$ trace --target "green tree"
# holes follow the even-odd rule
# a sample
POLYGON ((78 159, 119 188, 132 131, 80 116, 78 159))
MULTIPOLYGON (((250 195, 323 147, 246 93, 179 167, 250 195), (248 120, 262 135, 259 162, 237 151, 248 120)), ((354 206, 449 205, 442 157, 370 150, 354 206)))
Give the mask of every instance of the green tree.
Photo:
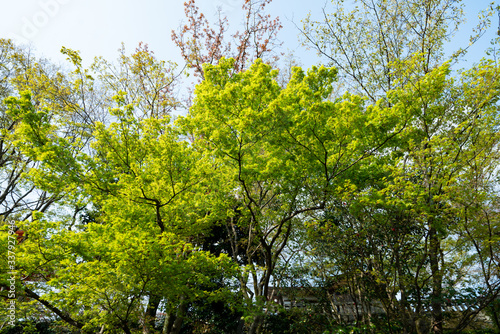
MULTIPOLYGON (((78 74, 65 72, 45 59, 36 58, 31 50, 17 46, 10 40, 0 39, 1 100, 0 107, 1 118, 0 149, 1 153, 0 172, 1 177, 0 214, 2 225, 2 230, 8 230, 7 222, 13 222, 19 236, 18 242, 27 237, 27 232, 22 230, 20 222, 33 219, 34 212, 48 212, 57 208, 57 203, 65 195, 58 190, 54 191, 40 188, 33 182, 25 177, 30 170, 39 166, 39 161, 21 151, 15 144, 15 131, 20 121, 7 112, 9 107, 3 100, 10 95, 19 97, 23 91, 30 89, 32 103, 40 110, 51 110, 44 113, 45 120, 51 123, 60 125, 60 132, 62 136, 70 136, 83 142, 88 138, 89 128, 101 110, 95 106, 95 96, 89 88, 91 84, 83 85, 78 74)), ((17 310, 19 319, 46 319, 51 317, 48 313, 28 302, 25 307, 19 302, 17 310)), ((3 295, 7 297, 8 285, 4 278, 10 267, 5 256, 1 263, 3 295)), ((3 244, 3 252, 7 252, 7 235, 3 244)), ((20 276, 17 281, 29 279, 28 276, 20 276)))
MULTIPOLYGON (((444 53, 444 47, 453 37, 465 19, 462 0, 435 0, 415 1, 379 0, 355 0, 347 4, 345 0, 331 0, 331 7, 325 6, 323 10, 323 20, 314 20, 311 15, 304 19, 301 34, 304 44, 315 50, 324 58, 330 66, 335 66, 339 71, 339 79, 349 91, 366 96, 374 103, 392 90, 404 87, 411 78, 405 74, 404 68, 394 67, 394 63, 409 61, 418 53, 422 55, 422 60, 418 65, 412 67, 414 78, 421 77, 447 60, 455 60, 465 54, 469 45, 449 53, 444 53)), ((480 14, 480 24, 471 32, 470 43, 472 44, 481 37, 489 26, 489 18, 495 14, 493 1, 486 10, 480 14)))
MULTIPOLYGON (((128 334, 142 327, 143 333, 154 330, 157 311, 160 307, 168 314, 162 330, 166 333, 179 333, 188 302, 201 298, 215 300, 224 294, 225 288, 205 290, 213 285, 212 278, 231 274, 233 268, 225 254, 214 256, 197 248, 210 226, 205 202, 209 198, 210 158, 192 148, 181 136, 166 114, 162 118, 136 117, 136 108, 144 101, 141 96, 128 105, 124 91, 114 98, 115 107, 109 113, 116 120, 108 125, 98 122, 94 124, 87 142, 71 133, 64 132, 63 127, 51 120, 49 107, 41 109, 34 103, 31 94, 25 92, 19 97, 7 98, 8 114, 16 123, 13 139, 16 146, 24 155, 37 162, 37 168, 29 169, 29 179, 40 188, 52 193, 64 194, 64 203, 99 212, 93 219, 84 220, 74 216, 36 213, 33 220, 18 223, 30 237, 17 246, 17 264, 21 276, 38 279, 25 280, 18 288, 27 297, 36 300, 69 324, 85 331, 106 330, 113 331, 119 328, 128 334)), ((65 50, 76 64, 78 72, 88 74, 80 68, 78 54, 65 50)))
MULTIPOLYGON (((275 80, 277 73, 260 61, 255 62, 247 71, 236 73, 233 66, 234 60, 221 59, 219 65, 204 66, 205 79, 196 89, 193 105, 188 116, 180 121, 195 139, 194 143, 214 157, 216 166, 224 177, 225 188, 221 193, 221 212, 232 216, 228 230, 234 232, 237 225, 248 234, 238 241, 233 233, 233 245, 242 241, 246 265, 240 268, 239 281, 246 303, 256 305, 249 317, 251 333, 259 332, 263 319, 262 310, 268 306, 269 286, 275 267, 296 226, 307 220, 307 213, 324 210, 333 195, 346 180, 351 169, 384 145, 398 133, 391 124, 398 118, 393 115, 383 113, 377 108, 365 108, 363 98, 349 94, 334 102, 328 101, 336 71, 322 67, 309 70, 306 75, 300 68, 294 68, 292 78, 286 87, 282 89, 275 80), (250 280, 252 287, 251 291, 247 285, 250 280)), ((233 246, 233 257, 235 263, 242 254, 237 253, 238 247, 233 246)))
MULTIPOLYGON (((463 21, 463 4, 459 1, 370 1, 360 0, 348 12, 343 1, 332 1, 335 10, 329 13, 324 9, 324 21, 315 21, 308 17, 304 22, 302 33, 305 43, 312 47, 338 68, 341 81, 346 87, 388 107, 397 106, 408 110, 405 127, 399 142, 390 150, 395 159, 385 161, 381 166, 388 171, 386 186, 376 182, 372 185, 365 185, 371 193, 380 192, 370 214, 364 214, 363 220, 379 217, 378 224, 398 230, 394 223, 403 219, 422 232, 424 237, 420 250, 421 255, 408 259, 409 263, 416 258, 419 263, 409 271, 409 277, 403 280, 401 271, 397 275, 401 263, 398 253, 402 243, 391 241, 397 247, 392 255, 372 248, 373 256, 382 254, 392 262, 389 268, 394 268, 394 277, 401 277, 403 305, 407 302, 404 292, 409 290, 404 281, 414 277, 412 298, 420 305, 424 299, 431 300, 433 332, 443 332, 443 300, 445 280, 451 278, 453 274, 446 275, 455 266, 443 255, 454 251, 452 240, 457 232, 454 191, 459 184, 460 175, 466 171, 471 152, 478 151, 475 140, 483 135, 496 138, 494 127, 484 130, 486 118, 495 123, 494 111, 496 102, 496 65, 484 63, 460 77, 461 84, 445 78, 444 72, 436 77, 442 62, 447 59, 456 60, 465 53, 466 48, 456 50, 454 54, 444 54, 444 48, 463 21), (392 199, 404 197, 400 203, 392 199), (432 290, 427 296, 427 287, 432 290)), ((471 37, 471 43, 475 42, 484 32, 495 9, 493 2, 480 17, 481 21, 471 37)), ((496 141, 480 140, 485 146, 480 148, 490 152, 496 151, 496 141)), ((424 307, 419 305, 422 315, 408 315, 407 319, 417 327, 415 320, 425 318, 424 307)), ((361 195, 353 195, 357 200, 361 195)), ((390 229, 385 234, 391 236, 390 229)), ((383 245, 392 240, 384 240, 383 245)), ((388 296, 395 296, 389 291, 388 296)))
POLYGON ((158 60, 155 56, 153 51, 149 49, 147 44, 141 43, 131 55, 127 55, 124 44, 119 51, 119 58, 114 62, 107 61, 101 57, 97 58, 91 66, 91 72, 99 82, 107 101, 112 100, 113 97, 120 92, 128 93, 122 97, 127 104, 135 103, 134 114, 137 119, 148 118, 160 118, 170 114, 179 103, 175 96, 179 77, 175 72, 177 66, 174 62, 158 60))
MULTIPOLYGON (((480 285, 483 291, 467 302, 456 297, 453 302, 467 304, 471 308, 459 317, 457 328, 464 329, 477 313, 497 298, 499 292, 494 259, 487 254, 493 249, 479 247, 484 242, 489 245, 494 235, 486 233, 481 237, 470 233, 471 229, 480 231, 481 221, 472 229, 470 215, 464 212, 464 204, 471 206, 471 196, 476 199, 473 206, 484 207, 489 200, 476 201, 488 195, 484 187, 494 187, 491 175, 498 166, 494 162, 498 153, 498 122, 497 89, 498 67, 495 62, 487 61, 464 73, 457 79, 450 78, 448 65, 437 68, 403 88, 391 91, 381 104, 405 111, 404 129, 395 141, 391 142, 384 153, 373 157, 377 172, 371 171, 368 177, 359 175, 352 189, 348 189, 339 201, 344 201, 346 206, 337 205, 325 222, 318 221, 312 235, 322 237, 316 256, 328 255, 326 275, 346 277, 360 302, 368 303, 377 299, 383 306, 388 320, 416 333, 426 333, 429 327, 434 332, 442 332, 446 325, 453 327, 452 322, 445 323, 444 311, 448 298, 452 302, 454 289, 476 288, 480 285), (478 185, 474 178, 490 178, 489 182, 478 185), (481 275, 473 275, 468 272, 479 267, 483 268, 481 275), (474 193, 464 189, 478 189, 474 193), (342 239, 350 240, 339 244, 342 239), (333 244, 321 245, 326 241, 333 244), (428 322, 430 314, 433 322, 428 322)), ((489 220, 487 226, 494 231, 497 225, 496 220, 489 220)))

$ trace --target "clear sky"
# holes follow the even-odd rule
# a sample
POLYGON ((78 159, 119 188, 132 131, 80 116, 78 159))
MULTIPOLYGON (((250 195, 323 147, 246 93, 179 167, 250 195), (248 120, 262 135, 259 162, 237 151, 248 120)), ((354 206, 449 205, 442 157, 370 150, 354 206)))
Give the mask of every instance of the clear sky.
MULTIPOLYGON (((117 50, 124 41, 127 50, 133 51, 140 41, 148 43, 159 59, 176 61, 182 63, 178 50, 173 44, 170 37, 172 29, 176 29, 184 18, 183 0, 7 0, 0 0, 0 38, 12 38, 19 42, 33 45, 37 55, 42 55, 57 62, 63 62, 65 58, 58 53, 62 46, 81 51, 81 55, 87 64, 96 56, 103 56, 110 61, 118 56, 117 50)), ((284 51, 298 49, 298 32, 291 20, 300 25, 300 21, 311 11, 313 15, 320 15, 321 9, 325 4, 325 0, 274 0, 270 7, 270 11, 273 16, 279 16, 284 26, 279 38, 284 41, 284 51)), ((232 22, 239 22, 241 0, 196 0, 202 11, 210 18, 214 17, 216 8, 220 7, 232 22)), ((477 12, 487 6, 490 0, 465 0, 468 24, 457 36, 456 42, 466 45, 471 26, 477 22, 477 12)), ((497 32, 498 18, 494 16, 492 27, 481 43, 472 49, 469 59, 477 60, 497 32)), ((314 53, 300 50, 297 55, 303 65, 308 66, 317 62, 314 53)))

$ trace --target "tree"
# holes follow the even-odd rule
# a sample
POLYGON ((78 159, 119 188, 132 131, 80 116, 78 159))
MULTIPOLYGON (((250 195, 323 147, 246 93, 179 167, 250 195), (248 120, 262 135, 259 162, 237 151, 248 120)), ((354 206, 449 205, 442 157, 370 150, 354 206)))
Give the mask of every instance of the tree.
MULTIPOLYGON (((98 58, 89 70, 84 68, 78 52, 62 48, 75 68, 70 74, 30 57, 6 42, 3 89, 4 128, 0 143, 6 197, 0 203, 24 233, 16 242, 18 278, 16 287, 25 304, 50 320, 59 319, 81 332, 176 333, 197 328, 211 329, 221 320, 211 316, 219 309, 236 322, 222 329, 243 331, 242 317, 250 334, 266 332, 266 323, 278 325, 281 316, 269 317, 279 308, 272 302, 277 285, 300 281, 292 275, 310 275, 299 279, 308 284, 316 283, 327 314, 317 328, 332 330, 339 324, 387 332, 436 333, 465 330, 482 309, 491 312, 496 326, 499 294, 497 186, 499 69, 495 60, 485 60, 468 71, 451 72, 461 49, 444 65, 443 47, 461 20, 461 1, 429 0, 424 1, 362 0, 350 14, 340 9, 320 23, 307 19, 303 32, 307 42, 328 58, 335 67, 292 68, 289 80, 281 80, 271 64, 273 39, 280 24, 263 13, 269 1, 244 3, 244 31, 227 40, 226 19, 221 16, 213 29, 191 0, 185 6, 189 23, 173 36, 187 63, 199 78, 188 115, 173 121, 168 113, 180 103, 175 97, 177 78, 174 63, 159 61, 144 43, 129 57, 122 48, 117 64, 98 58), (335 307, 335 288, 347 291, 355 302, 356 324, 347 324, 335 307), (447 308, 463 302, 470 306, 464 313, 448 313, 447 308), (40 195, 35 206, 25 200, 37 190, 40 195), (338 94, 347 84, 352 93, 338 94)), ((291 318, 308 323, 299 312, 291 312, 291 318)), ((9 236, 2 234, 1 243, 7 245, 9 236)), ((4 271, 1 286, 9 279, 4 271)))
POLYGON ((296 226, 307 220, 307 213, 324 210, 340 184, 344 182, 351 170, 361 161, 385 145, 397 132, 390 124, 396 118, 380 113, 380 109, 364 107, 364 100, 358 96, 348 95, 332 103, 326 100, 331 92, 336 71, 322 67, 310 69, 306 75, 300 68, 295 68, 291 80, 283 90, 274 79, 278 73, 259 60, 246 71, 235 73, 234 60, 221 59, 218 66, 208 65, 204 67, 205 79, 196 89, 194 102, 188 116, 181 121, 200 147, 214 157, 216 166, 225 175, 221 201, 223 215, 232 212, 228 230, 234 232, 236 225, 248 233, 245 239, 239 241, 233 232, 233 261, 245 256, 247 260, 246 266, 240 268, 239 276, 240 286, 247 304, 255 302, 249 332, 258 332, 263 320, 262 308, 268 308, 269 285, 280 256, 296 226), (244 256, 236 252, 238 242, 243 242, 244 256), (250 278, 253 290, 247 287, 250 278), (381 128, 388 132, 379 132, 381 128))
MULTIPOLYGON (((120 120, 107 126, 86 117, 73 118, 66 110, 82 110, 68 98, 47 98, 47 104, 38 103, 30 92, 6 100, 7 114, 14 124, 9 135, 10 145, 33 163, 27 180, 49 194, 56 194, 61 208, 74 207, 75 211, 70 215, 36 211, 33 220, 21 220, 17 223, 30 237, 17 247, 19 272, 24 281, 18 281, 18 291, 37 301, 70 325, 79 328, 116 327, 129 332, 141 322, 146 333, 154 326, 157 309, 161 306, 172 313, 165 325, 165 332, 179 332, 187 303, 199 293, 193 291, 211 287, 210 277, 220 274, 219 265, 224 266, 223 273, 231 273, 231 267, 222 255, 216 257, 196 249, 207 226, 202 219, 206 212, 193 201, 191 209, 182 204, 175 210, 168 204, 203 194, 203 190, 193 191, 194 186, 203 187, 205 171, 200 155, 191 150, 169 123, 168 111, 175 103, 172 92, 174 78, 162 62, 158 62, 147 49, 141 47, 130 59, 122 52, 121 61, 122 71, 114 72, 113 66, 100 59, 93 67, 97 75, 83 68, 78 53, 62 48, 77 69, 69 75, 76 78, 66 90, 68 95, 82 96, 83 111, 98 106, 118 105, 108 115, 101 113, 103 122, 110 117, 120 120), (96 95, 94 75, 103 83, 99 102, 88 98, 90 94, 96 95), (143 218, 142 228, 124 227, 123 222, 143 218), (167 293, 176 289, 172 282, 165 282, 163 276, 178 276, 177 293, 167 293), (84 218, 82 212, 97 211, 95 216, 84 218), (158 177, 149 173, 160 173, 167 183, 163 185, 158 177), (108 238, 101 240, 99 233, 110 234, 108 238), (198 165, 197 171, 185 163, 198 165), (107 97, 111 94, 119 94, 113 99, 107 97), (82 293, 89 298, 81 300, 82 293)), ((59 73, 60 85, 53 86, 62 91, 63 75, 59 73)), ((210 293, 209 301, 219 294, 217 289, 210 293)), ((41 80, 50 94, 51 86, 41 80)))
MULTIPOLYGON (((18 237, 17 242, 21 242, 29 237, 28 233, 20 227, 22 221, 32 220, 35 212, 48 212, 54 209, 64 195, 59 191, 49 191, 39 187, 25 176, 30 170, 39 166, 39 162, 21 151, 15 144, 15 131, 20 122, 7 112, 8 107, 3 100, 10 95, 20 96, 22 92, 28 89, 32 92, 32 103, 41 110, 50 109, 51 111, 44 114, 45 120, 51 123, 59 122, 62 136, 71 136, 84 142, 88 136, 88 128, 100 110, 93 105, 95 95, 86 90, 78 79, 63 71, 46 60, 36 58, 31 50, 16 46, 12 41, 1 39, 0 43, 1 63, 1 97, 2 101, 0 105, 1 119, 0 149, 1 153, 0 174, 2 179, 1 192, 0 196, 2 229, 7 229, 11 223, 18 237), (77 121, 79 126, 75 127, 77 121)), ((20 302, 17 309, 19 318, 29 319, 48 318, 47 314, 28 303, 24 308, 20 302)), ((9 286, 5 280, 9 267, 6 255, 2 260, 2 295, 7 297, 9 286)), ((7 252, 7 235, 2 241, 5 246, 3 251, 7 252)), ((29 280, 30 276, 20 276, 17 280, 29 280)))
MULTIPOLYGON (((381 196, 389 196, 396 198, 402 193, 408 201, 395 217, 407 214, 410 208, 416 209, 412 221, 426 231, 419 265, 413 274, 420 277, 424 270, 430 269, 430 275, 426 278, 432 291, 428 297, 432 300, 433 331, 439 333, 443 331, 443 292, 444 280, 451 263, 446 263, 444 245, 450 241, 456 222, 450 208, 452 188, 457 185, 455 181, 465 169, 467 159, 472 159, 465 152, 473 146, 472 141, 476 133, 474 129, 483 127, 475 123, 483 120, 497 101, 489 92, 496 91, 496 86, 489 78, 497 76, 493 65, 476 68, 478 86, 473 89, 471 84, 455 85, 451 80, 446 83, 441 78, 431 84, 432 72, 447 58, 455 60, 466 51, 460 48, 452 55, 445 55, 443 47, 453 35, 463 18, 461 1, 406 1, 361 1, 353 10, 346 12, 342 1, 334 1, 335 12, 330 14, 323 10, 324 21, 313 21, 310 17, 305 20, 302 32, 305 43, 311 46, 338 68, 344 84, 375 102, 381 99, 383 105, 391 106, 399 102, 402 108, 415 111, 412 117, 404 120, 407 124, 399 148, 395 148, 393 154, 403 156, 392 161, 391 173, 395 183, 399 185, 396 192, 382 190, 381 196), (484 91, 479 101, 475 89, 484 91), (401 98, 394 99, 396 92, 404 92, 401 98), (394 170, 407 170, 400 175, 395 175, 394 170), (414 133, 407 138, 405 133, 414 133)), ((491 4, 470 42, 477 40, 488 25, 487 17, 492 15, 495 7, 491 4)), ((425 285, 419 286, 415 279, 417 295, 424 293, 425 285)), ((420 304, 425 295, 416 297, 420 304)), ((496 147, 492 140, 487 147, 496 147)), ((392 202, 382 197, 378 201, 392 202)), ((464 79, 475 80, 466 75, 464 79)))
MULTIPOLYGON (((411 77, 406 76, 403 68, 392 66, 396 63, 410 61, 416 53, 422 54, 421 63, 417 66, 412 67, 414 74, 413 78, 421 77, 447 60, 455 60, 466 53, 468 46, 447 54, 443 51, 445 44, 450 41, 464 20, 463 4, 461 0, 435 0, 415 1, 379 0, 354 0, 351 6, 346 6, 344 0, 332 0, 332 11, 327 11, 327 7, 323 8, 323 20, 315 21, 310 14, 303 22, 303 28, 300 29, 304 44, 317 51, 331 66, 335 66, 339 71, 339 79, 349 90, 366 96, 375 102, 392 90, 403 87, 411 77)), ((489 18, 496 12, 492 2, 488 9, 482 14, 481 21, 470 37, 471 44, 478 40, 489 26, 489 18)))
POLYGON ((149 49, 147 44, 140 43, 133 54, 127 56, 124 44, 119 51, 119 57, 115 64, 102 58, 97 58, 91 66, 91 70, 102 85, 102 87, 107 93, 107 98, 111 100, 111 98, 120 92, 126 92, 127 94, 123 96, 126 104, 135 103, 134 113, 136 113, 135 117, 139 119, 146 118, 160 118, 170 114, 171 112, 179 103, 175 96, 175 91, 177 88, 178 78, 175 74, 176 64, 169 61, 161 61, 156 58, 153 51, 149 49))
MULTIPOLYGON (((0 39, 1 70, 0 85, 0 98, 3 99, 30 88, 34 93, 34 102, 43 107, 50 105, 64 108, 75 102, 66 90, 69 81, 59 73, 58 69, 43 59, 38 60, 33 57, 30 50, 25 50, 16 46, 10 40, 0 39)), ((37 165, 34 161, 17 150, 13 145, 11 137, 16 125, 16 121, 6 113, 6 105, 2 103, 0 107, 1 111, 0 158, 1 191, 0 196, 1 215, 4 221, 11 219, 28 219, 34 211, 46 211, 57 199, 59 194, 51 194, 41 191, 25 180, 21 176, 24 172, 37 165)), ((77 115, 68 109, 69 113, 61 112, 58 117, 69 119, 77 115)))
POLYGON ((184 4, 185 14, 189 23, 181 27, 177 32, 172 31, 172 40, 181 49, 181 54, 189 68, 193 69, 195 76, 204 79, 204 73, 203 64, 209 64, 216 65, 222 57, 235 59, 233 66, 237 72, 241 71, 251 64, 255 59, 262 59, 268 61, 272 60, 275 47, 279 45, 275 34, 282 28, 279 18, 272 19, 265 11, 265 7, 270 4, 272 0, 245 0, 242 6, 244 17, 242 24, 243 32, 237 31, 231 35, 232 40, 227 41, 228 22, 227 17, 223 17, 219 9, 217 22, 212 28, 205 14, 199 12, 194 0, 190 0, 184 4))
MULTIPOLYGON (((402 119, 404 129, 395 141, 391 142, 384 153, 373 157, 379 171, 355 178, 354 188, 346 191, 345 197, 338 198, 347 205, 337 206, 326 226, 320 221, 318 234, 331 243, 343 238, 351 241, 327 249, 319 248, 318 257, 327 255, 336 275, 350 276, 352 280, 352 291, 360 291, 358 298, 366 303, 375 298, 382 303, 389 321, 398 323, 411 332, 425 333, 429 327, 434 332, 442 332, 445 325, 444 311, 447 299, 450 304, 454 289, 468 289, 483 285, 483 292, 475 294, 475 302, 469 302, 470 309, 459 317, 457 328, 464 329, 476 314, 498 297, 498 277, 491 273, 492 260, 478 244, 479 239, 490 240, 493 235, 474 238, 470 233, 470 220, 460 212, 464 198, 471 198, 462 191, 475 185, 470 175, 484 179, 493 172, 482 164, 498 155, 497 111, 497 87, 498 68, 495 62, 486 61, 455 79, 449 78, 448 64, 436 69, 401 89, 393 90, 381 103, 391 109, 405 110, 406 118, 402 119), (467 272, 478 265, 488 269, 473 281, 467 272), (467 242, 457 236, 468 234, 467 242), (427 323, 429 313, 433 322, 427 323), (476 259, 469 263, 470 256, 476 259)), ((497 224, 490 220, 487 226, 494 229, 497 224)), ((496 164, 488 166, 496 169, 496 164)))
MULTIPOLYGON (((24 276, 42 275, 43 279, 38 282, 25 282, 21 288, 27 297, 34 298, 52 310, 71 325, 86 330, 121 328, 125 333, 130 333, 141 324, 145 333, 153 330, 157 311, 161 302, 169 316, 165 321, 164 333, 179 333, 187 303, 203 296, 203 287, 210 287, 212 275, 229 275, 232 267, 224 253, 216 257, 195 247, 208 227, 203 198, 206 198, 208 161, 179 137, 179 133, 169 122, 169 118, 137 120, 133 115, 133 105, 126 105, 123 96, 116 96, 117 107, 110 112, 118 120, 107 126, 98 122, 93 135, 92 152, 73 155, 75 142, 58 136, 58 129, 48 124, 43 113, 32 106, 29 93, 20 97, 7 100, 10 115, 17 121, 24 121, 16 129, 17 146, 26 154, 40 160, 40 167, 29 172, 40 187, 51 189, 63 187, 66 194, 81 205, 99 208, 100 216, 94 221, 77 225, 71 220, 54 221, 50 216, 36 215, 36 220, 22 224, 30 234, 30 238, 18 246, 18 265, 24 276), (62 184, 58 179, 65 174, 62 184)), ((209 294, 212 299, 223 293, 222 289, 209 294)))

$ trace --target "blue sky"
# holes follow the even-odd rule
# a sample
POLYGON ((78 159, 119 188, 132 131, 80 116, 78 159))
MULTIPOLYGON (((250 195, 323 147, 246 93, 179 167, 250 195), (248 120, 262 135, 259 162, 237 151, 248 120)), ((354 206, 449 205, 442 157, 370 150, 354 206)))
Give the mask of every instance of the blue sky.
MULTIPOLYGON (((64 57, 58 53, 62 46, 81 51, 81 55, 88 65, 96 55, 111 60, 118 56, 117 50, 124 41, 127 50, 133 51, 140 41, 148 43, 159 59, 176 61, 182 63, 177 49, 172 42, 170 37, 172 29, 176 29, 184 18, 183 0, 114 0, 0 0, 0 38, 12 38, 21 43, 30 44, 35 48, 37 55, 42 55, 57 62, 64 62, 64 57)), ((284 42, 285 51, 299 49, 298 32, 291 20, 300 25, 300 21, 310 10, 313 15, 320 15, 321 9, 325 4, 325 0, 274 0, 269 9, 273 16, 280 16, 284 27, 279 36, 284 42)), ((215 9, 219 6, 232 22, 239 22, 241 0, 198 0, 197 4, 209 18, 214 17, 215 9)), ((465 0, 468 23, 457 35, 452 45, 467 45, 471 27, 477 22, 477 12, 488 5, 489 0, 465 0)), ((496 33, 499 19, 494 16, 492 27, 484 38, 482 42, 474 47, 467 58, 475 61, 479 59, 496 33)), ((313 51, 298 50, 297 56, 303 65, 308 66, 318 62, 313 51)))
MULTIPOLYGON (((104 0, 0 0, 0 38, 13 38, 26 44, 31 43, 38 53, 52 59, 64 60, 64 56, 59 56, 59 49, 63 46, 81 51, 83 59, 88 61, 95 56, 103 56, 108 59, 115 59, 118 55, 117 50, 123 41, 128 50, 133 51, 140 41, 147 43, 160 59, 182 62, 179 53, 171 40, 171 30, 176 29, 184 18, 183 1, 153 0, 122 0, 118 1, 104 0)), ((279 15, 286 28, 280 36, 287 41, 288 49, 296 49, 298 45, 297 32, 290 20, 293 16, 298 23, 308 12, 307 3, 310 7, 312 2, 275 0, 271 9, 275 16, 279 15)), ((222 11, 230 18, 240 19, 240 0, 198 0, 197 4, 208 18, 214 18, 217 7, 221 7, 222 11)), ((323 1, 316 1, 318 8, 323 5, 323 1)))

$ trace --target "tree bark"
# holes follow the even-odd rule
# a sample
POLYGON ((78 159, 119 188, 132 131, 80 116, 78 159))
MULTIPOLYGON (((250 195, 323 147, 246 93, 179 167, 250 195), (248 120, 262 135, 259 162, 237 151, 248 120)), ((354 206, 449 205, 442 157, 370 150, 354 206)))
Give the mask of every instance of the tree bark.
POLYGON ((183 295, 180 299, 180 304, 177 310, 176 317, 175 315, 175 320, 173 321, 172 328, 169 334, 179 334, 181 330, 182 325, 187 308, 187 303, 184 296, 183 295))
POLYGON ((170 333, 173 323, 175 317, 174 316, 171 312, 168 312, 165 317, 164 322, 163 331, 162 329, 162 334, 166 334, 170 333))
POLYGON ((46 307, 48 309, 56 314, 63 320, 67 323, 79 329, 83 328, 84 324, 71 318, 70 315, 62 311, 45 300, 41 298, 38 294, 26 287, 24 287, 24 290, 27 296, 36 300, 46 307))
POLYGON ((255 316, 249 329, 248 334, 259 334, 264 320, 264 318, 262 315, 259 315, 255 316))
POLYGON ((147 307, 144 315, 143 334, 148 334, 153 332, 155 327, 156 315, 158 307, 161 301, 161 298, 157 296, 151 295, 150 294, 147 307))
POLYGON ((441 253, 439 236, 437 235, 437 231, 435 227, 431 225, 429 232, 429 240, 430 244, 429 251, 429 255, 432 277, 431 310, 432 308, 432 333, 439 334, 443 333, 443 322, 442 297, 442 271, 439 267, 439 258, 441 253))

